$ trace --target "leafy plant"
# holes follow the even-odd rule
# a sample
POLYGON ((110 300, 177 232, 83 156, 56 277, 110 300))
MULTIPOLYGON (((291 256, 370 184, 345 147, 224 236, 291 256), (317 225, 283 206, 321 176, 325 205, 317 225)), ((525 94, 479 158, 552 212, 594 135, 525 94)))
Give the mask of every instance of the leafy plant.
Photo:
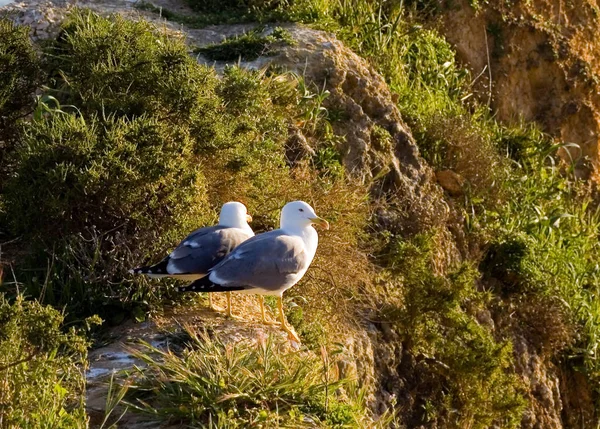
POLYGON ((186 124, 196 119, 202 113, 210 118, 211 112, 218 108, 218 98, 213 94, 217 81, 213 70, 200 66, 189 56, 185 43, 157 30, 145 21, 130 21, 118 15, 108 19, 86 10, 75 10, 62 25, 62 35, 46 49, 50 60, 48 65, 52 81, 50 95, 54 95, 62 104, 74 104, 83 114, 96 114, 101 117, 112 115, 134 117, 143 115, 157 115, 173 124, 186 124))
MULTIPOLYGON (((5 428, 50 426, 60 428, 83 428, 87 427, 84 403, 85 379, 82 371, 86 361, 88 342, 73 326, 66 332, 63 323, 64 317, 61 313, 49 306, 44 306, 35 301, 26 301, 20 294, 12 304, 1 294, 0 299, 0 371, 2 378, 0 385, 0 424, 5 428)), ((89 319, 88 323, 98 323, 98 319, 89 319)))
POLYGON ((0 17, 0 183, 3 183, 5 157, 11 150, 18 133, 18 120, 23 118, 34 109, 34 93, 41 83, 42 77, 39 58, 29 38, 29 27, 18 27, 10 20, 0 17))
POLYGON ((438 424, 459 427, 487 427, 493 424, 499 424, 503 427, 519 427, 523 408, 525 404, 519 379, 509 371, 512 364, 512 347, 510 341, 497 341, 489 330, 476 321, 475 314, 487 305, 487 294, 477 291, 475 286, 479 273, 471 266, 465 263, 444 275, 436 274, 432 265, 432 248, 435 244, 435 237, 420 235, 409 241, 391 237, 382 255, 393 276, 382 312, 384 323, 390 323, 401 337, 404 351, 412 356, 411 379, 421 386, 405 386, 407 390, 418 389, 420 394, 407 412, 406 421, 416 423, 424 419, 438 424))

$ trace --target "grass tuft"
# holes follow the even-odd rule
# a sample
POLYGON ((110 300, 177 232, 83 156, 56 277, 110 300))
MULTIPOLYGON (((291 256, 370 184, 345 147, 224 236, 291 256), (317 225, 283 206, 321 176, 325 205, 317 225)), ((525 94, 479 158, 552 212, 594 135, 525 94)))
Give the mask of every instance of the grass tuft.
POLYGON ((188 326, 184 329, 189 339, 181 352, 162 351, 148 344, 135 356, 145 362, 145 368, 140 368, 133 374, 135 381, 130 387, 126 397, 130 406, 157 419, 211 427, 241 428, 250 425, 308 427, 355 427, 372 420, 361 404, 362 398, 355 390, 350 381, 337 379, 335 365, 328 359, 320 359, 306 352, 297 353, 283 350, 286 346, 275 342, 272 337, 260 338, 256 344, 240 343, 224 344, 204 333, 198 333, 188 326))

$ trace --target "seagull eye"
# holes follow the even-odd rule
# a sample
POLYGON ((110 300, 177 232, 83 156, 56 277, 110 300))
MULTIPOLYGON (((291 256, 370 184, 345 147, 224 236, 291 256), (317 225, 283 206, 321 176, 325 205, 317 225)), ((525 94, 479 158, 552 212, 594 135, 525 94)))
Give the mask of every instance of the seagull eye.
POLYGON ((304 211, 301 207, 299 210, 300 212, 304 212, 304 211))

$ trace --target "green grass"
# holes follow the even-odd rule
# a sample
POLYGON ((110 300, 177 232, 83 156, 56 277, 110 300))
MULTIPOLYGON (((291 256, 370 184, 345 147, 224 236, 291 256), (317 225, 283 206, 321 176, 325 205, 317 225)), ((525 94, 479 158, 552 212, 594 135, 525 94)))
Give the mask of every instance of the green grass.
MULTIPOLYGON (((338 0, 319 5, 321 15, 327 15, 326 19, 298 19, 298 15, 287 15, 286 20, 307 22, 318 27, 334 29, 337 35, 360 55, 369 59, 384 76, 398 97, 398 106, 409 125, 426 160, 436 169, 452 169, 467 180, 467 196, 458 206, 465 221, 463 227, 470 245, 481 250, 472 255, 471 266, 478 266, 491 293, 507 301, 538 302, 539 317, 556 326, 554 331, 540 327, 532 335, 546 353, 585 369, 590 380, 598 380, 597 348, 599 313, 595 298, 598 285, 598 271, 594 257, 598 252, 599 220, 597 206, 587 186, 572 177, 569 165, 557 165, 556 143, 529 124, 507 127, 494 121, 486 105, 471 94, 469 73, 456 64, 455 55, 449 44, 434 30, 422 27, 423 20, 440 12, 429 2, 408 2, 403 5, 355 0, 338 0), (495 257, 492 268, 489 263, 495 257)), ((492 361, 495 350, 515 333, 504 332, 505 339, 486 351, 492 361)), ((503 349, 500 367, 505 369, 511 353, 503 349)), ((440 401, 427 402, 427 410, 439 409, 440 401)), ((328 162, 327 150, 319 154, 318 163, 328 162)), ((442 356, 453 343, 448 343, 433 355, 442 356)), ((454 340, 470 331, 467 322, 454 340)), ((398 275, 407 276, 414 267, 407 267, 398 275)), ((439 328, 452 323, 447 320, 438 323, 439 328)), ((483 421, 488 417, 478 416, 472 423, 483 421)), ((377 259, 377 263, 386 265, 391 262, 377 259)), ((408 284, 409 290, 418 287, 408 284)))
MULTIPOLYGON (((551 139, 528 124, 507 128, 491 119, 486 107, 470 99, 468 74, 456 65, 453 50, 435 31, 422 29, 414 25, 414 19, 400 11, 359 2, 363 9, 350 2, 342 7, 340 36, 376 65, 399 96, 398 104, 404 117, 410 125, 425 158, 436 168, 451 168, 466 178, 470 190, 461 210, 465 219, 464 227, 471 242, 491 252, 507 243, 520 243, 518 252, 498 256, 492 271, 485 263, 480 267, 486 279, 500 280, 504 289, 491 288, 491 292, 511 300, 521 295, 524 304, 536 300, 542 304, 536 307, 540 318, 553 325, 555 329, 540 328, 532 336, 539 344, 553 347, 543 352, 570 361, 577 367, 581 361, 594 385, 599 376, 596 346, 600 332, 598 324, 600 313, 595 297, 598 284, 597 254, 600 223, 597 206, 587 185, 576 180, 570 173, 570 165, 560 165, 556 152, 558 147, 551 139), (555 302, 563 302, 558 311, 555 302)), ((510 340, 511 332, 505 334, 510 340)), ((474 263, 479 261, 475 254, 474 263)))
POLYGON ((191 0, 187 2, 191 8, 195 10, 197 14, 181 14, 168 9, 156 6, 150 2, 144 1, 136 3, 135 7, 140 9, 158 14, 168 20, 186 25, 191 28, 202 28, 209 25, 222 24, 249 23, 259 23, 283 21, 316 22, 331 22, 328 13, 330 5, 329 0, 295 0, 273 1, 234 1, 218 2, 199 0, 191 0))
POLYGON ((286 351, 286 345, 277 343, 273 338, 259 338, 256 344, 240 343, 224 344, 204 333, 200 333, 186 326, 184 332, 186 338, 183 347, 170 351, 161 351, 147 344, 136 356, 146 364, 130 375, 134 381, 128 384, 127 405, 158 420, 175 421, 199 427, 239 428, 257 425, 267 427, 315 427, 332 428, 377 426, 363 404, 364 398, 351 380, 337 379, 334 358, 323 348, 320 359, 310 353, 286 351))

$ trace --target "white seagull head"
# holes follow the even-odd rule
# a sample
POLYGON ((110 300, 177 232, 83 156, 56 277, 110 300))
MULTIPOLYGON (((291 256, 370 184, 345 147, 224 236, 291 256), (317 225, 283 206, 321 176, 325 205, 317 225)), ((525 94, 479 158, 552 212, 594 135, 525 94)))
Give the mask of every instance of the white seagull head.
POLYGON ((239 202, 227 202, 222 206, 219 218, 219 225, 234 228, 243 228, 241 229, 250 228, 248 222, 252 222, 252 217, 247 212, 245 205, 239 202))
POLYGON ((294 201, 286 204, 282 209, 280 223, 281 228, 285 230, 291 230, 302 229, 311 225, 311 224, 315 224, 319 225, 325 229, 329 229, 329 223, 324 219, 317 216, 314 210, 310 205, 303 201, 294 201))

